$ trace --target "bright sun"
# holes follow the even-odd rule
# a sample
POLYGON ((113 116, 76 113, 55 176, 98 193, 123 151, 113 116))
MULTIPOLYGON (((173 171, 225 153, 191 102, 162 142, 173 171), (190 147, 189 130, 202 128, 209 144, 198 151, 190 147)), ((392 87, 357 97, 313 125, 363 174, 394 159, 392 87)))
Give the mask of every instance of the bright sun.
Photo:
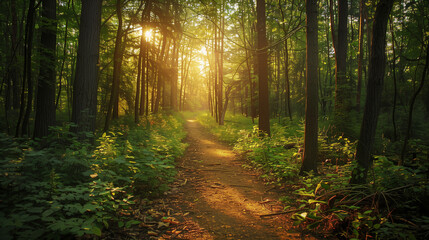
POLYGON ((144 32, 145 39, 147 42, 151 41, 151 40, 153 36, 153 29, 149 29, 144 32))

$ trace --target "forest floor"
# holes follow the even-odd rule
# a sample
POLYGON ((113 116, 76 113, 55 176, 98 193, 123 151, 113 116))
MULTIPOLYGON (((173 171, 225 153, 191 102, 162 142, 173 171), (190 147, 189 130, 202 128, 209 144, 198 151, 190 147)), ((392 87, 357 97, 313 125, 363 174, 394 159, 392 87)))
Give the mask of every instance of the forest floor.
MULTIPOLYGON (((183 157, 177 160, 178 175, 171 189, 163 199, 158 201, 158 209, 155 213, 163 212, 164 217, 162 221, 168 225, 168 230, 162 233, 148 232, 157 236, 153 239, 272 239, 317 239, 311 236, 292 230, 292 222, 290 215, 260 216, 283 211, 283 206, 278 200, 281 195, 276 187, 268 185, 258 177, 258 173, 253 170, 241 167, 246 162, 239 156, 234 154, 230 147, 220 142, 195 120, 189 119, 186 123, 187 136, 185 140, 189 145, 183 157)), ((164 225, 160 223, 157 228, 164 225)))

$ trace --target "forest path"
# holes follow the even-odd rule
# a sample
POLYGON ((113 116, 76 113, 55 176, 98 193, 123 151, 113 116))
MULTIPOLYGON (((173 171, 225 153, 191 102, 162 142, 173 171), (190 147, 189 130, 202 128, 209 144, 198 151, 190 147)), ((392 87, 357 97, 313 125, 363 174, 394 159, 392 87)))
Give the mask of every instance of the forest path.
POLYGON ((268 214, 281 211, 283 207, 278 203, 279 194, 273 191, 272 187, 266 185, 258 178, 256 173, 242 168, 243 160, 234 154, 230 147, 217 141, 214 137, 195 120, 189 119, 186 123, 187 136, 185 140, 189 145, 183 157, 178 160, 177 165, 179 172, 176 187, 172 189, 173 194, 169 194, 168 199, 175 211, 181 212, 179 219, 184 230, 175 239, 305 239, 298 233, 292 233, 288 232, 292 222, 287 216, 283 215, 262 218, 258 215, 268 214))

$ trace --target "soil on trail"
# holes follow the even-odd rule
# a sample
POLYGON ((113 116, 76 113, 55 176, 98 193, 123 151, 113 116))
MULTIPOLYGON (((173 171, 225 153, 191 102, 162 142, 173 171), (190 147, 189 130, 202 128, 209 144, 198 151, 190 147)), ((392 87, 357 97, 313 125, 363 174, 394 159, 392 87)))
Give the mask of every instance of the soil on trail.
POLYGON ((177 165, 179 171, 177 183, 167 198, 170 206, 176 212, 180 212, 181 231, 174 239, 304 239, 315 239, 298 233, 291 233, 289 229, 292 223, 288 215, 280 215, 261 218, 260 215, 269 214, 282 211, 283 207, 277 201, 280 195, 258 178, 256 173, 243 168, 243 160, 234 154, 230 147, 217 141, 210 133, 194 120, 187 120, 186 127, 188 133, 186 141, 189 145, 183 157, 178 160, 177 165))

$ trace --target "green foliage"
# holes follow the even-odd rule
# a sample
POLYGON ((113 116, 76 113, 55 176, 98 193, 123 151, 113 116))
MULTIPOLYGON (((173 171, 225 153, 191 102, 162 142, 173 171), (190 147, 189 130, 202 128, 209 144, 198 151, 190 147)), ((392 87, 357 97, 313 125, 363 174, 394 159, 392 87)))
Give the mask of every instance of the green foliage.
POLYGON ((39 147, 39 142, 11 138, 4 134, 0 135, 0 152, 3 157, 0 161, 2 168, 0 172, 0 210, 0 235, 6 239, 27 239, 73 237, 88 235, 101 236, 104 229, 114 226, 130 227, 140 222, 127 217, 134 204, 133 195, 141 195, 146 197, 158 195, 167 189, 167 185, 174 175, 174 158, 182 154, 186 146, 181 141, 184 137, 183 122, 176 116, 149 116, 145 125, 140 126, 124 125, 119 122, 113 131, 99 137, 95 145, 79 141, 75 135, 68 131, 69 126, 52 128, 54 133, 44 140, 44 148, 39 147))
POLYGON ((255 125, 252 131, 240 130, 241 138, 238 139, 234 149, 240 153, 244 153, 254 166, 265 171, 264 177, 278 181, 289 180, 297 177, 299 170, 300 155, 297 148, 301 143, 302 137, 297 137, 302 135, 302 130, 296 126, 291 128, 274 124, 272 128, 272 137, 262 136, 259 130, 255 125))
MULTIPOLYGON (((348 164, 336 168, 336 172, 320 176, 312 176, 300 179, 304 186, 295 191, 300 205, 295 206, 297 210, 293 217, 295 225, 320 232, 335 231, 340 237, 350 239, 363 239, 369 236, 375 236, 379 239, 423 239, 429 232, 427 227, 417 227, 420 222, 427 223, 427 208, 423 203, 428 196, 427 168, 419 168, 415 169, 395 165, 385 157, 379 155, 374 162, 370 185, 364 185, 350 186, 348 183, 352 169, 354 168, 353 164, 348 164)), ((334 167, 324 169, 333 172, 334 167)))
POLYGON ((248 130, 252 129, 253 124, 250 119, 239 115, 234 115, 226 114, 224 122, 226 124, 221 126, 216 123, 213 117, 206 113, 202 113, 197 116, 197 120, 206 128, 209 129, 211 133, 217 137, 222 141, 226 142, 233 145, 241 136, 240 131, 244 129, 248 130))

